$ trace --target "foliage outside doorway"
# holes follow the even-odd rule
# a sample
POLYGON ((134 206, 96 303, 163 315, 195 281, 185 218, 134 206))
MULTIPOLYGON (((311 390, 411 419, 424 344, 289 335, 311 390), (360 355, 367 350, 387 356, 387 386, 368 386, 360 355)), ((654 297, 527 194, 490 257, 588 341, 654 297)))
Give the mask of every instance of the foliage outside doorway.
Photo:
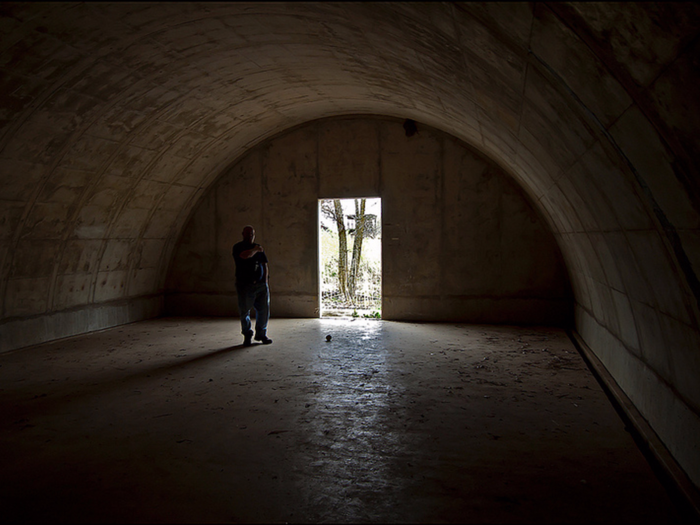
POLYGON ((381 198, 361 198, 359 199, 325 199, 319 201, 319 256, 321 303, 321 317, 348 317, 381 318, 381 198))

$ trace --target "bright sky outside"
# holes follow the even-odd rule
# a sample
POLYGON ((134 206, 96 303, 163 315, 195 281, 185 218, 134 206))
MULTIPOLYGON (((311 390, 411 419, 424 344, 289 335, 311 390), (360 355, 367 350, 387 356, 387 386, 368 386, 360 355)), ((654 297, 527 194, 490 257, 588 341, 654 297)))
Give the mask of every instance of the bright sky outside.
MULTIPOLYGON (((366 205, 365 214, 373 214, 377 216, 377 222, 381 220, 381 198, 366 198, 366 205)), ((345 216, 355 214, 355 199, 341 199, 341 202, 345 216)), ((320 214, 321 223, 325 226, 331 229, 331 231, 337 231, 334 221, 322 214, 320 214)), ((350 226, 347 222, 346 218, 346 226, 350 226)), ((327 201, 332 199, 323 199, 327 201)))

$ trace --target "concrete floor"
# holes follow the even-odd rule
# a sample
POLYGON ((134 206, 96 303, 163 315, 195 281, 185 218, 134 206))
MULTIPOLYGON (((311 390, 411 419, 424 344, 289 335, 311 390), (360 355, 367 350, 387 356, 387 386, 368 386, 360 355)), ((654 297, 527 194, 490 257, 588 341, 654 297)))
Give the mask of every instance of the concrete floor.
POLYGON ((168 318, 142 322, 0 355, 0 503, 4 522, 348 522, 669 523, 681 520, 668 495, 566 334, 559 329, 404 323, 365 320, 272 319, 269 334, 274 344, 242 347, 237 320, 168 318))

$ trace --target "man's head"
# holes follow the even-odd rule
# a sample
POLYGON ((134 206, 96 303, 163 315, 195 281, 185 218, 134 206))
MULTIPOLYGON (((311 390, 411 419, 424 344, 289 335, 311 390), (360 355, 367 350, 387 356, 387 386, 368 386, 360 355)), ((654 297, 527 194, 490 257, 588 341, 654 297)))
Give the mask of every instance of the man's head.
POLYGON ((255 239, 255 232, 254 228, 250 225, 248 225, 243 228, 242 235, 244 240, 250 243, 253 243, 255 239))

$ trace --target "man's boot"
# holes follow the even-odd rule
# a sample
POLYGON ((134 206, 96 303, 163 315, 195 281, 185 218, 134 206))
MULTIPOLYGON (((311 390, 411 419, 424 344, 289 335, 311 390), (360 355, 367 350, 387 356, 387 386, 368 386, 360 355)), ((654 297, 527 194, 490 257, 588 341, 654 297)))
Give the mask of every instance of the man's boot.
POLYGON ((244 335, 244 340, 243 345, 246 346, 250 346, 252 343, 252 338, 254 333, 252 330, 245 334, 244 335))
POLYGON ((264 333, 259 333, 255 335, 255 340, 258 341, 262 342, 264 344, 271 344, 272 340, 267 337, 264 333))

